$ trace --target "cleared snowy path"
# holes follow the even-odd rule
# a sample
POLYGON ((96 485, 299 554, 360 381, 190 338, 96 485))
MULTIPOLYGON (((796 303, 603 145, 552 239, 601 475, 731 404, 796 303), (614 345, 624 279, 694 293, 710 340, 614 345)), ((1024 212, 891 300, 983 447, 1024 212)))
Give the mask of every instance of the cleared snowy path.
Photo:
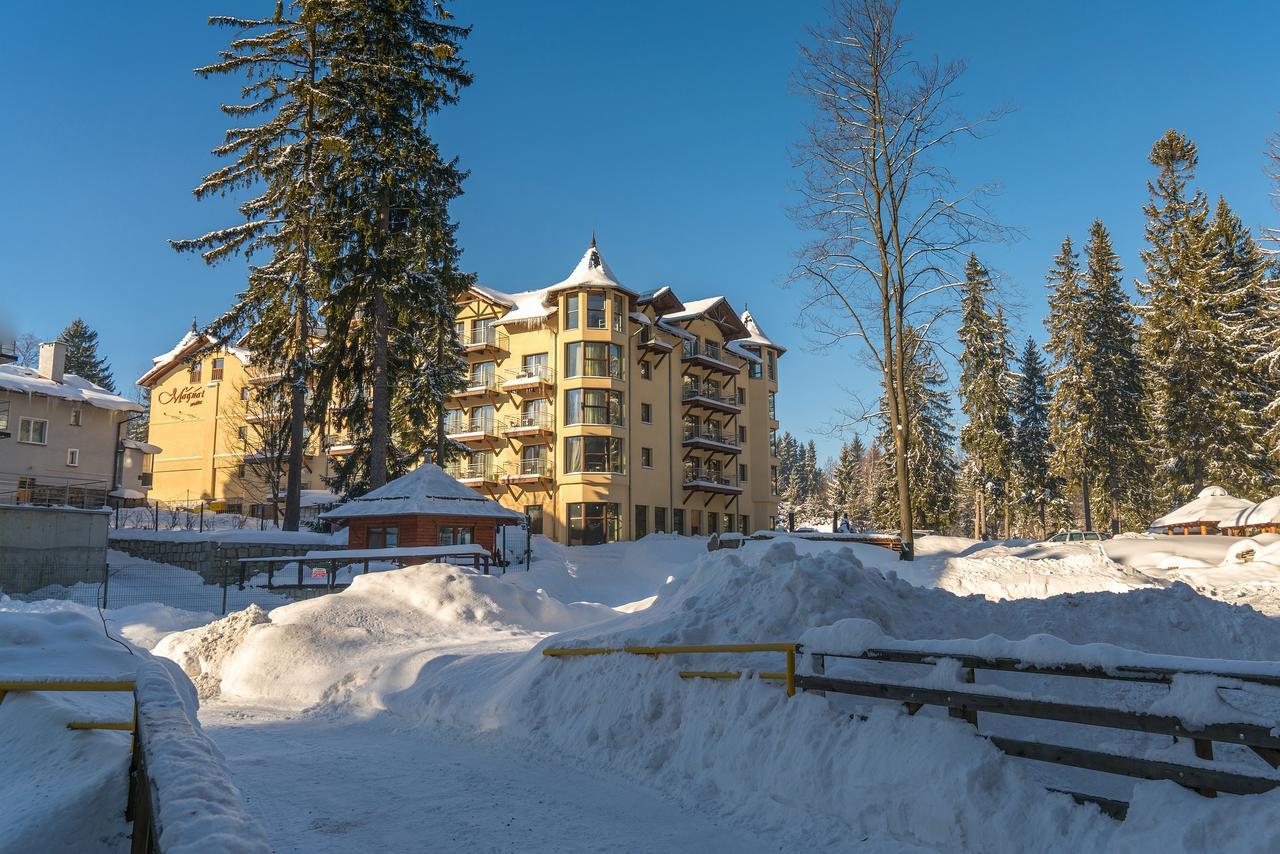
POLYGON ((465 737, 446 728, 401 726, 384 716, 364 721, 330 721, 289 717, 212 703, 200 711, 202 725, 224 754, 251 810, 264 821, 277 854, 367 851, 392 852, 525 852, 700 852, 742 854, 788 850, 722 827, 705 817, 688 812, 645 789, 590 774, 582 769, 520 753, 523 748, 501 741, 465 737))

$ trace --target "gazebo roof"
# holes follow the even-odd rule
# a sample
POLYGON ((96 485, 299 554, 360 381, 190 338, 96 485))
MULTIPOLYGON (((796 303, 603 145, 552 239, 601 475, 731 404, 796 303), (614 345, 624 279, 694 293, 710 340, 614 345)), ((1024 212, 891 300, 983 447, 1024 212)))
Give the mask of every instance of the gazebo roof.
POLYGON ((1246 507, 1224 518, 1218 523, 1221 528, 1235 528, 1268 525, 1280 525, 1280 495, 1246 507))
POLYGON ((426 463, 417 469, 380 487, 321 514, 320 519, 337 520, 358 517, 408 515, 470 516, 496 519, 507 524, 519 523, 523 517, 460 483, 434 464, 426 463))
POLYGON ((1167 528, 1200 523, 1218 525, 1225 519, 1246 508, 1253 506, 1253 502, 1231 496, 1221 487, 1211 486, 1202 490, 1196 498, 1152 522, 1149 528, 1167 528))

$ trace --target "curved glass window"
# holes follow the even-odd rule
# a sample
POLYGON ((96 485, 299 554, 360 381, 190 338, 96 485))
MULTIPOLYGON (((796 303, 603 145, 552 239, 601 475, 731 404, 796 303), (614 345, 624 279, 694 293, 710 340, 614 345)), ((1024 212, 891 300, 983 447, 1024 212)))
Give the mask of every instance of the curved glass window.
POLYGON ((622 439, 609 437, 565 437, 565 473, 606 473, 621 474, 625 473, 625 464, 624 443, 622 439))
POLYGON ((568 389, 565 393, 565 425, 582 424, 624 426, 624 398, 622 393, 603 389, 568 389))
POLYGON ((624 378, 622 349, 619 345, 603 342, 572 342, 565 345, 565 376, 570 377, 586 376, 591 377, 606 377, 620 380, 624 378))

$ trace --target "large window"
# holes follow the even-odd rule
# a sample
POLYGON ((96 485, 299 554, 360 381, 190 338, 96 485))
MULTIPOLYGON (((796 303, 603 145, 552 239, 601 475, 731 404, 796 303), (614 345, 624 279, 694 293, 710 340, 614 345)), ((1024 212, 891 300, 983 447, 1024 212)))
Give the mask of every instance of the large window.
POLYGON ((681 508, 673 508, 672 512, 673 518, 672 532, 681 535, 685 535, 685 510, 681 508))
POLYGON ((634 509, 635 515, 633 539, 640 539, 648 534, 648 505, 636 505, 634 509))
POLYGON ((667 507, 654 507, 654 531, 657 533, 665 533, 667 529, 667 507))
POLYGON ((198 384, 201 382, 202 366, 202 362, 197 361, 189 367, 189 373, 188 380, 189 384, 198 384))
POLYGON ((19 424, 18 442, 43 445, 47 444, 48 430, 48 421, 44 419, 36 419, 25 417, 20 417, 19 424))
POLYGON ((530 534, 543 534, 544 530, 543 527, 544 521, 542 505, 526 505, 524 509, 528 518, 529 530, 530 534))
POLYGON ((587 293, 587 322, 586 327, 590 329, 607 329, 605 306, 606 302, 605 295, 601 293, 587 293))
POLYGON ((439 529, 439 545, 443 546, 462 545, 474 543, 474 526, 444 526, 439 529))
POLYGON ((767 356, 768 374, 769 380, 776 380, 777 376, 776 357, 773 351, 766 351, 767 356))
POLYGON ((613 328, 613 332, 622 332, 624 327, 623 317, 626 304, 624 298, 615 294, 612 298, 613 328))
POLYGON ((569 425, 582 424, 624 426, 624 398, 621 392, 599 389, 570 389, 565 391, 565 423, 569 425))
POLYGON ((568 528, 568 545, 593 545, 620 540, 620 522, 619 507, 618 503, 602 502, 572 503, 567 504, 568 528))
POLYGON ((476 344, 492 344, 496 343, 495 325, 495 318, 480 318, 472 320, 472 332, 471 343, 476 344))
POLYGON ((578 328, 579 324, 579 295, 574 293, 564 296, 564 329, 569 330, 578 328))
POLYGON ((223 377, 225 362, 224 358, 214 358, 212 363, 211 380, 216 381, 221 380, 223 377))
POLYGON ((602 342, 573 342, 566 344, 565 361, 566 376, 608 377, 619 380, 623 379, 623 364, 621 346, 602 342))
MULTIPOLYGON (((762 375, 762 365, 760 361, 748 361, 748 377, 751 379, 759 379, 762 375)), ((758 358, 760 357, 760 349, 749 347, 746 349, 758 358)))
POLYGON ((367 548, 393 548, 398 546, 398 527, 372 527, 367 529, 367 548))
POLYGON ((521 451, 520 474, 527 476, 544 476, 547 472, 548 446, 543 444, 524 446, 521 451))
POLYGON ((607 437, 566 437, 565 442, 565 473, 608 473, 621 474, 625 472, 624 455, 624 443, 622 439, 607 437))
POLYGON ((770 392, 768 396, 768 411, 770 419, 777 420, 776 411, 776 393, 770 392))
POLYGON ((493 388, 496 375, 496 362, 489 361, 476 363, 471 366, 469 385, 470 388, 493 388))

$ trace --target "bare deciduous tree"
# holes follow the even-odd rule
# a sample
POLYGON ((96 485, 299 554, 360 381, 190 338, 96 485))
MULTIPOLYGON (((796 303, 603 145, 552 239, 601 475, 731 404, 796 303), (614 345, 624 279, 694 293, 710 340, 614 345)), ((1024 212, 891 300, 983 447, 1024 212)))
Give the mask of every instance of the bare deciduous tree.
POLYGON ((796 78, 801 92, 814 103, 814 115, 796 152, 802 198, 793 215, 815 237, 802 249, 792 279, 809 289, 804 313, 820 344, 829 348, 856 341, 882 376, 886 405, 885 419, 893 438, 903 560, 913 560, 912 500, 908 470, 911 442, 906 380, 910 326, 925 332, 950 306, 967 245, 1006 233, 991 218, 982 202, 992 186, 963 190, 943 163, 948 150, 963 138, 978 137, 981 126, 998 118, 1001 112, 968 122, 953 110, 954 86, 964 69, 963 63, 913 60, 907 49, 909 39, 894 28, 899 5, 888 0, 832 0, 828 22, 811 30, 796 78))
POLYGON ((284 498, 290 463, 292 413, 291 389, 277 376, 256 382, 248 382, 240 389, 241 405, 235 416, 227 420, 228 442, 242 457, 243 470, 235 479, 241 498, 253 504, 271 504, 272 521, 278 522, 279 509, 284 498))

